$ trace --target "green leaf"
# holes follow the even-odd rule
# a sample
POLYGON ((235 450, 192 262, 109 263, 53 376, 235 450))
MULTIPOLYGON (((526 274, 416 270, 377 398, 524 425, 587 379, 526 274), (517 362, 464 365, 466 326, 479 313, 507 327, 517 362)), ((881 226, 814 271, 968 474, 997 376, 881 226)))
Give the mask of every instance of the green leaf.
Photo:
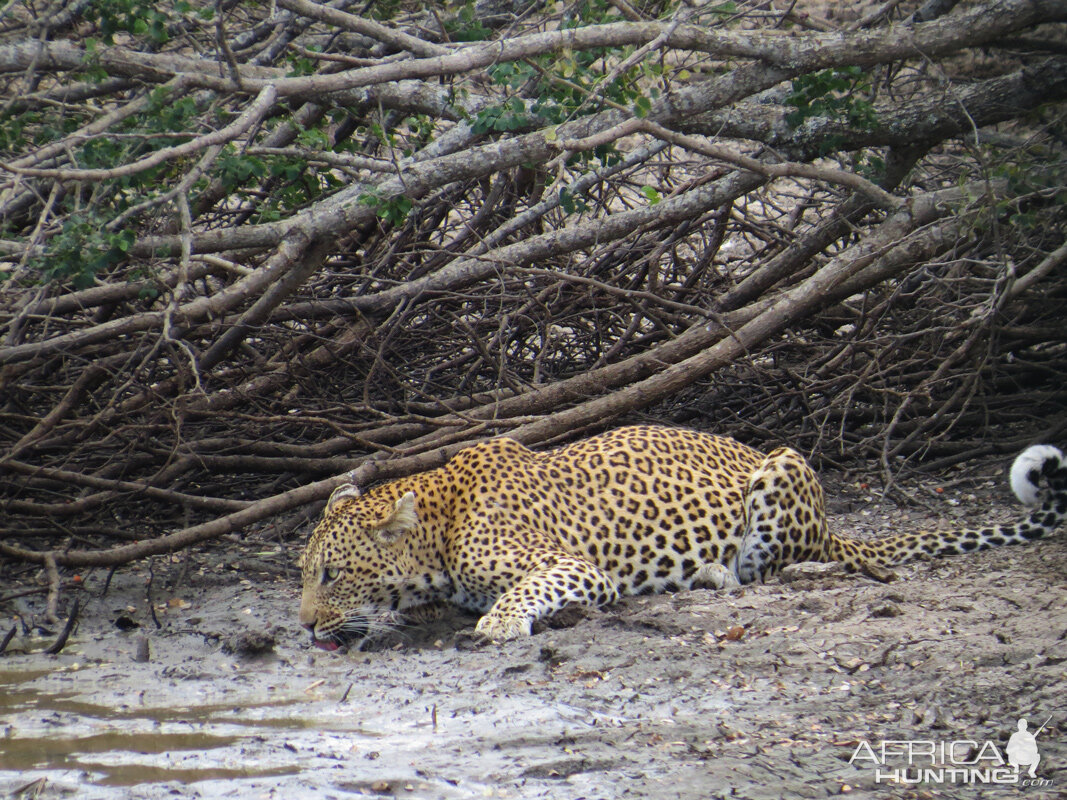
POLYGON ((559 192, 559 199, 561 208, 568 214, 572 214, 576 209, 573 197, 569 190, 562 188, 559 192))

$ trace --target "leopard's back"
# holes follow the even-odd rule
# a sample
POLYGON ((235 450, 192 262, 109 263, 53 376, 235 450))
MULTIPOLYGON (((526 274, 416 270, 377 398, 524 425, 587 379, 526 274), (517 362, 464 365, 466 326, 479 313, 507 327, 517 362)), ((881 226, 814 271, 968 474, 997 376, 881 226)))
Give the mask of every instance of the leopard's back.
MULTIPOLYGON (((456 532, 471 532, 470 517, 506 514, 512 524, 498 536, 529 546, 555 546, 595 564, 614 576, 621 594, 659 591, 686 586, 703 563, 728 563, 736 554, 744 533, 744 499, 747 482, 764 457, 759 452, 731 439, 688 430, 632 425, 551 451, 534 452, 507 438, 488 441, 461 452, 446 468, 452 481, 466 495, 464 515, 457 522, 456 532)), ((475 557, 490 558, 501 539, 475 539, 456 544, 476 550, 475 557)))

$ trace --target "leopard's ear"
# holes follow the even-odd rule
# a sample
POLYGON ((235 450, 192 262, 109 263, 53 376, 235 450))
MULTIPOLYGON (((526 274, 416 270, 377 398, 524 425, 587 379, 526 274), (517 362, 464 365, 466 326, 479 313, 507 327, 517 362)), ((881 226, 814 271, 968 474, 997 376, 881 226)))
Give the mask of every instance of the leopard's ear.
POLYGON ((385 519, 374 528, 375 536, 381 544, 389 546, 397 542, 409 531, 417 525, 418 519, 416 508, 416 499, 413 491, 408 491, 397 500, 393 509, 385 519))
POLYGON ((331 493, 326 505, 326 511, 331 511, 336 503, 345 498, 358 498, 363 494, 357 485, 351 484, 342 484, 331 493))

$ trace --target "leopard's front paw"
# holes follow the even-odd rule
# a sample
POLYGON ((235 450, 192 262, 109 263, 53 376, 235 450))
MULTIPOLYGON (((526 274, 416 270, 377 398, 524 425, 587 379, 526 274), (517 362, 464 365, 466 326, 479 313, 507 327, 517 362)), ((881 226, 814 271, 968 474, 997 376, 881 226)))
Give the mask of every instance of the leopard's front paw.
POLYGON ((491 611, 481 618, 476 625, 475 632, 495 642, 501 642, 529 636, 531 632, 531 622, 526 619, 503 616, 491 611))

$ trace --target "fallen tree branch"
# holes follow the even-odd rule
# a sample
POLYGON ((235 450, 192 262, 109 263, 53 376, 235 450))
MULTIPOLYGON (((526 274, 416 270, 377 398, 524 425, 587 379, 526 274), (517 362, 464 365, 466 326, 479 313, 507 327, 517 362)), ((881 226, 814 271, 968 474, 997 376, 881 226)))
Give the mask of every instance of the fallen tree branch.
POLYGON ((260 89, 259 94, 241 116, 228 126, 179 145, 155 151, 150 155, 131 163, 107 169, 47 169, 19 166, 11 162, 0 162, 0 169, 26 176, 48 178, 64 181, 100 181, 129 176, 151 169, 167 161, 176 160, 205 149, 232 141, 248 131, 251 127, 262 120, 276 100, 277 93, 273 85, 267 84, 260 89))
POLYGON ((115 566, 150 556, 168 553, 239 530, 259 521, 314 502, 325 500, 336 487, 344 482, 367 483, 439 466, 468 443, 463 443, 384 462, 371 459, 347 474, 322 480, 252 503, 241 510, 196 526, 150 540, 101 550, 49 552, 34 551, 0 542, 0 555, 31 562, 67 566, 115 566))
MULTIPOLYGON (((206 497, 159 488, 143 483, 102 478, 71 471, 37 466, 9 459, 2 459, 0 463, 0 470, 8 470, 24 475, 56 482, 62 485, 82 485, 106 490, 110 494, 129 492, 174 504, 211 511, 232 511, 247 507, 250 502, 220 498, 206 497)), ((13 501, 11 508, 27 508, 33 505, 24 501, 13 501)), ((58 504, 58 509, 63 507, 68 504, 58 504)))
POLYGON ((798 177, 815 179, 848 187, 865 196, 877 207, 891 211, 900 207, 904 201, 855 173, 833 168, 801 163, 777 161, 773 162, 764 161, 741 154, 696 138, 675 132, 644 118, 632 118, 611 128, 580 140, 572 139, 558 141, 557 146, 563 151, 583 151, 597 148, 621 138, 639 132, 646 133, 662 140, 737 166, 765 177, 798 177))

